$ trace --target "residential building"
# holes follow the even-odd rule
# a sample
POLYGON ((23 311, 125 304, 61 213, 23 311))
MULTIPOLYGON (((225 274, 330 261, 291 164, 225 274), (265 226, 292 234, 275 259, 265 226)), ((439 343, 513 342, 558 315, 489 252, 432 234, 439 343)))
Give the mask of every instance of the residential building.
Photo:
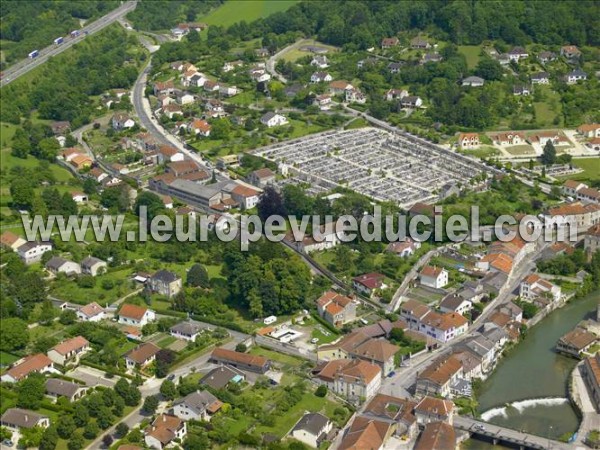
POLYGON ((448 283, 448 271, 443 268, 427 265, 422 270, 420 274, 420 280, 421 284, 432 288, 439 289, 445 287, 448 283))
POLYGON ((170 328, 170 334, 174 337, 188 341, 195 342, 197 336, 203 332, 202 326, 198 323, 191 320, 186 320, 188 321, 181 322, 175 325, 170 328))
POLYGON ((332 98, 331 94, 322 94, 317 96, 316 96, 313 101, 313 105, 318 107, 322 110, 326 110, 330 109, 332 102, 332 98))
POLYGON ((455 406, 453 402, 449 400, 437 398, 436 397, 424 396, 414 408, 414 414, 419 425, 423 426, 430 423, 437 422, 444 422, 452 425, 455 411, 455 406))
POLYGON ((317 301, 318 314, 329 323, 334 326, 339 328, 345 324, 356 320, 356 305, 352 299, 334 291, 326 291, 317 301))
POLYGON ((510 60, 516 62, 517 62, 521 59, 523 59, 529 57, 529 55, 527 51, 522 47, 515 47, 509 51, 508 54, 510 60))
POLYGON ((276 179, 276 175, 271 169, 267 168, 263 168, 254 171, 249 174, 247 178, 248 183, 249 183, 260 188, 263 188, 274 183, 276 179))
POLYGON ((385 277, 384 275, 377 273, 368 273, 352 278, 352 287, 361 294, 366 296, 370 298, 374 295, 376 291, 387 288, 387 285, 384 283, 385 277))
POLYGON ((580 81, 584 81, 587 80, 587 73, 580 69, 576 69, 566 74, 564 78, 567 84, 575 84, 580 81))
POLYGON ((395 368, 395 356, 401 348, 390 343, 384 339, 369 339, 360 344, 350 352, 350 356, 354 359, 359 359, 379 367, 384 377, 391 373, 395 368))
POLYGON ((72 361, 77 362, 83 354, 90 350, 90 344, 83 336, 78 336, 59 343, 48 351, 48 357, 55 363, 63 366, 72 361))
POLYGON ((186 422, 177 417, 164 414, 159 415, 145 431, 144 441, 147 446, 153 449, 161 450, 170 445, 176 438, 182 442, 187 433, 186 422))
POLYGON ((589 186, 579 181, 568 180, 564 182, 562 189, 564 195, 573 197, 577 199, 578 191, 589 186))
POLYGON ((396 37, 392 37, 390 38, 383 38, 381 42, 381 47, 382 49, 386 49, 399 45, 399 39, 396 37))
POLYGON ((421 319, 418 330, 422 333, 432 337, 437 340, 444 343, 464 334, 468 328, 468 321, 461 315, 453 312, 441 314, 434 311, 431 311, 421 319))
POLYGON ((223 348, 217 348, 211 353, 210 361, 216 363, 229 365, 238 369, 250 371, 252 372, 263 373, 263 374, 269 370, 271 365, 271 361, 261 356, 257 356, 230 350, 223 348))
POLYGON ((45 355, 39 352, 38 354, 30 355, 18 361, 0 377, 1 382, 5 382, 14 383, 23 380, 33 373, 45 373, 52 372, 54 369, 53 361, 45 355))
POLYGON ((472 302, 457 294, 449 294, 443 298, 439 305, 440 311, 447 313, 457 313, 463 316, 471 311, 472 307, 472 302))
POLYGON ((220 365, 209 372, 200 380, 200 384, 208 386, 214 389, 221 389, 226 387, 230 383, 240 383, 246 379, 244 372, 231 366, 225 365, 220 365))
POLYGON ((147 282, 147 286, 151 292, 166 296, 170 298, 180 292, 182 288, 182 279, 176 274, 167 270, 161 269, 152 275, 147 282))
POLYGON ((26 243, 27 241, 19 236, 9 231, 6 231, 0 235, 0 245, 3 247, 8 248, 15 251, 22 245, 26 243))
POLYGON ((431 48, 431 44, 427 41, 429 40, 423 38, 419 36, 417 36, 410 41, 410 44, 411 48, 416 49, 427 49, 431 48))
POLYGON ((590 228, 584 237, 584 248, 586 252, 592 254, 600 249, 600 225, 596 225, 595 227, 590 228))
POLYGON ((87 202, 89 199, 86 193, 75 191, 71 191, 71 196, 74 202, 79 204, 87 202))
POLYGON ((279 114, 272 112, 268 112, 261 117, 260 122, 264 125, 270 128, 274 127, 279 126, 287 125, 289 123, 287 119, 283 116, 279 114))
POLYGON ((312 448, 319 448, 322 442, 326 440, 333 427, 333 423, 325 416, 321 414, 307 412, 296 424, 290 432, 291 437, 305 444, 312 448))
POLYGON ((195 119, 190 123, 188 128, 190 133, 192 133, 195 135, 200 135, 204 137, 209 137, 211 132, 212 127, 209 123, 202 119, 195 119))
POLYGON ((386 93, 384 98, 388 101, 396 100, 400 100, 404 97, 408 96, 409 95, 408 91, 404 90, 396 89, 389 89, 386 93))
POLYGON ((78 308, 76 312, 78 319, 82 321, 97 322, 105 318, 105 312, 103 308, 95 302, 86 305, 78 308))
POLYGON ((68 276, 76 275, 81 273, 81 266, 76 263, 57 256, 52 256, 48 261, 45 266, 46 270, 55 275, 62 273, 66 274, 68 276))
POLYGON ((357 416, 354 420, 340 443, 338 450, 357 450, 361 449, 378 450, 383 449, 386 442, 394 432, 394 428, 388 420, 379 420, 361 416, 357 416))
POLYGON ((28 265, 36 263, 41 261, 42 255, 46 252, 52 250, 52 244, 49 242, 28 241, 21 245, 17 248, 17 252, 24 263, 28 265))
POLYGON ((560 51, 560 55, 565 57, 568 59, 575 59, 580 57, 581 56, 581 52, 578 48, 577 46, 571 45, 565 45, 567 46, 562 46, 560 51))
POLYGON ((348 103, 355 103, 362 104, 366 103, 367 99, 366 95, 359 90, 355 88, 351 89, 349 89, 345 90, 345 102, 348 103))
POLYGON ((600 352, 597 352, 595 356, 591 356, 585 359, 585 361, 582 370, 583 377, 588 389, 590 395, 590 399, 597 411, 600 411, 600 352))
POLYGON ((63 380, 56 378, 49 378, 45 384, 45 391, 47 395, 53 398, 57 401, 60 397, 64 397, 70 402, 77 401, 86 395, 88 388, 84 385, 63 380))
POLYGON ((318 360, 323 361, 323 360, 327 361, 339 359, 352 359, 352 352, 360 345, 372 338, 360 328, 344 336, 334 343, 318 346, 317 353, 318 360))
POLYGON ((310 79, 311 83, 315 83, 330 82, 334 79, 333 78, 329 73, 320 71, 317 71, 312 74, 310 79))
POLYGON ((558 229, 567 227, 569 225, 576 227, 577 233, 582 233, 600 223, 600 206, 592 203, 584 205, 580 202, 574 202, 576 203, 564 204, 549 209, 544 215, 544 219, 546 222, 546 226, 556 226, 558 229))
POLYGON ((521 298, 531 301, 538 297, 545 297, 550 299, 555 302, 560 300, 561 296, 561 288, 535 274, 531 274, 522 281, 520 285, 520 294, 521 298))
POLYGON ((413 299, 409 299, 400 305, 400 313, 401 317, 405 319, 410 329, 420 330, 419 329, 422 321, 431 311, 429 307, 423 303, 413 299))
POLYGON ((246 210, 253 208, 258 204, 260 193, 259 191, 251 187, 238 183, 228 183, 224 188, 223 191, 229 194, 233 200, 243 207, 246 210))
POLYGON ((526 138, 524 133, 518 132, 509 131, 509 132, 495 134, 490 136, 494 143, 498 145, 507 146, 521 145, 526 143, 526 138))
POLYGON ((443 397, 450 396, 451 385, 463 377, 463 368, 461 363, 455 356, 440 356, 417 376, 416 393, 418 396, 431 395, 439 395, 443 397))
POLYGON ((326 68, 329 66, 327 57, 324 55, 315 55, 311 61, 310 66, 315 66, 321 69, 326 68))
POLYGON ((404 63, 402 62, 392 62, 388 64, 387 68, 389 72, 393 74, 397 74, 400 73, 401 70, 404 65, 404 63))
POLYGON ((394 434, 404 440, 410 440, 417 434, 418 430, 416 418, 414 414, 414 409, 417 403, 409 399, 404 399, 382 394, 378 394, 363 408, 362 417, 370 419, 374 419, 393 423, 395 426, 394 434))
POLYGON ((600 138, 600 124, 594 123, 590 124, 584 124, 580 125, 577 129, 577 132, 585 137, 590 138, 600 138))
POLYGON ((105 273, 108 267, 106 262, 98 258, 90 256, 83 259, 81 263, 81 270, 83 274, 94 276, 105 273))
POLYGON ((524 84, 517 84, 513 86, 513 95, 518 96, 529 96, 531 93, 530 87, 524 84))
POLYGON ((547 64, 545 63, 551 62, 557 59, 557 57, 556 53, 549 51, 543 51, 538 54, 538 60, 543 64, 547 64))
POLYGON ((561 353, 578 358, 582 358, 587 351, 598 342, 598 338, 595 333, 580 328, 576 328, 563 336, 562 336, 557 343, 556 350, 561 353))
POLYGON ((156 359, 156 355, 161 349, 153 343, 148 342, 141 344, 127 352, 125 355, 126 366, 128 370, 132 370, 138 368, 143 368, 154 361, 156 359))
POLYGON ((414 241, 407 237, 406 240, 398 242, 390 242, 386 248, 386 251, 394 253, 402 258, 409 257, 413 255, 421 246, 421 243, 414 241))
POLYGON ((8 408, 0 418, 0 425, 7 428, 12 431, 18 431, 21 429, 31 429, 35 427, 48 428, 50 425, 50 419, 46 416, 41 415, 33 411, 19 408, 8 408))
POLYGON ((237 61, 223 63, 222 71, 225 72, 229 72, 233 70, 238 67, 240 67, 244 65, 243 61, 239 60, 235 60, 237 61))
POLYGON ((462 80, 462 86, 477 87, 479 87, 484 85, 485 81, 484 79, 476 76, 470 76, 462 80))
POLYGON ((122 324, 131 325, 141 327, 152 321, 156 320, 155 312, 145 307, 140 306, 132 304, 124 304, 120 309, 118 314, 119 318, 118 322, 122 324))
POLYGON ((421 98, 417 96, 405 96, 400 99, 400 104, 401 108, 406 109, 413 109, 421 107, 423 104, 423 102, 421 98))
POLYGON ((124 113, 115 113, 112 118, 111 121, 113 129, 119 131, 131 128, 135 125, 135 121, 128 115, 124 113))
POLYGON ((191 420, 210 421, 211 416, 220 410, 223 405, 223 403, 212 394, 206 390, 193 392, 183 398, 178 400, 173 403, 173 414, 177 417, 186 421, 191 420))
POLYGON ((547 72, 538 72, 533 74, 532 74, 530 78, 532 84, 539 84, 548 85, 550 82, 550 74, 547 72))
POLYGON ((350 83, 345 80, 335 80, 337 81, 332 81, 329 85, 329 89, 331 94, 336 95, 345 95, 345 91, 351 89, 353 89, 353 87, 350 83))
POLYGON ((312 372, 315 379, 318 383, 324 384, 333 392, 353 402, 358 402, 366 399, 370 399, 377 391, 381 385, 381 371, 380 367, 362 360, 348 360, 344 359, 330 361, 319 364, 312 372))
POLYGON ((456 447, 456 434, 452 426, 443 422, 435 422, 426 424, 413 450, 454 450, 456 447))
POLYGON ((471 149, 478 148, 480 145, 479 133, 460 133, 458 139, 458 144, 459 148, 464 149, 471 149))

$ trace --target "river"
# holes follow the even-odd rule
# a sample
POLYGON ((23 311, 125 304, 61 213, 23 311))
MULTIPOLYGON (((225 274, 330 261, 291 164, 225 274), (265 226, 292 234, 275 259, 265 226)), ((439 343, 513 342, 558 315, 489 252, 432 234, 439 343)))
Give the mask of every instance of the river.
POLYGON ((528 331, 528 335, 505 357, 501 360, 493 374, 484 382, 479 395, 479 411, 484 419, 495 424, 555 439, 566 433, 572 433, 577 430, 579 421, 575 411, 567 400, 567 387, 570 374, 578 361, 554 353, 554 347, 558 339, 577 325, 581 320, 594 314, 600 298, 600 291, 596 291, 583 298, 573 301, 552 313, 538 324, 528 331))

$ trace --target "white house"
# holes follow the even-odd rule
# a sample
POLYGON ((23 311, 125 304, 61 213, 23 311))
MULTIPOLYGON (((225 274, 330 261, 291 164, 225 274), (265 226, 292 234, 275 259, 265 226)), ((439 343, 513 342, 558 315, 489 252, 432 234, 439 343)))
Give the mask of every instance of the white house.
POLYGON ((587 80, 587 73, 580 69, 576 69, 565 75, 565 80, 567 84, 574 84, 578 82, 578 81, 582 81, 587 80))
POLYGON ((116 113, 112 118, 112 127, 118 131, 131 128, 135 125, 135 121, 126 114, 124 113, 116 113))
POLYGON ((325 416, 321 414, 307 412, 296 424, 290 433, 291 437, 305 444, 312 448, 319 448, 322 442, 326 440, 333 427, 332 422, 325 416))
POLYGON ((81 266, 73 261, 70 261, 60 257, 54 256, 48 260, 45 266, 46 270, 55 275, 62 273, 68 275, 81 274, 81 266))
POLYGON ((47 428, 50 426, 50 419, 46 416, 41 415, 33 411, 17 408, 8 408, 0 418, 0 425, 7 428, 12 431, 18 431, 21 429, 31 429, 36 427, 47 428))
POLYGON ((185 421, 190 420, 196 420, 209 421, 211 416, 219 410, 223 404, 214 395, 207 391, 196 391, 179 400, 175 401, 173 405, 173 414, 177 417, 185 421))
POLYGON ((315 55, 311 61, 311 66, 315 66, 321 69, 326 68, 329 66, 327 57, 324 55, 315 55))
POLYGON ((264 115, 260 118, 261 123, 265 125, 269 128, 279 126, 286 125, 289 123, 286 117, 273 112, 269 112, 264 115))
POLYGON ((462 296, 455 294, 450 294, 442 299, 439 305, 440 310, 443 312, 450 313, 455 312, 464 316, 467 313, 471 311, 473 305, 471 301, 462 297, 462 296))
POLYGON ((578 181, 572 180, 567 180, 563 185, 562 190, 564 195, 574 197, 572 198, 577 198, 578 191, 585 188, 588 188, 588 185, 578 181))
POLYGON ((376 394, 381 385, 381 370, 379 366, 360 360, 337 359, 323 363, 316 367, 312 373, 316 382, 321 384, 325 384, 332 392, 353 402, 358 402, 362 400, 367 400, 376 394))
POLYGON ((152 343, 147 343, 141 344, 135 348, 127 352, 125 355, 126 366, 128 370, 132 370, 138 367, 142 368, 153 362, 156 358, 156 355, 161 349, 152 343))
POLYGON ((477 87, 483 86, 485 82, 485 80, 479 77, 475 76, 470 76, 462 80, 462 86, 477 87))
POLYGON ((540 297, 548 297, 556 302, 561 299, 561 288, 535 274, 531 274, 522 281, 520 285, 520 295, 523 299, 530 300, 540 297))
POLYGON ((419 327, 418 331, 439 341, 445 343, 465 333, 468 328, 468 322, 462 315, 453 312, 441 314, 434 311, 429 311, 420 321, 419 327))
POLYGON ((198 335, 202 333, 203 329, 199 324, 191 320, 186 321, 178 323, 170 328, 170 334, 176 338, 194 342, 198 335))
POLYGON ((320 71, 316 71, 318 72, 314 72, 311 76, 311 82, 314 83, 329 82, 333 80, 333 78, 329 73, 320 71))
POLYGON ((539 73, 532 74, 530 79, 532 84, 541 84, 546 85, 550 83, 550 74, 546 72, 537 72, 539 73))
POLYGON ((409 257, 413 255, 421 246, 421 242, 412 241, 409 237, 405 241, 393 242, 387 245, 386 251, 394 253, 398 256, 402 258, 409 257))
POLYGON ((155 312, 147 308, 132 304, 124 304, 121 308, 118 314, 119 318, 118 322, 122 324, 131 325, 141 327, 152 321, 156 320, 155 312))
POLYGON ((49 242, 44 242, 30 241, 23 244, 17 248, 17 252, 22 260, 27 264, 32 264, 40 261, 44 253, 52 250, 52 244, 49 242))
POLYGON ((83 259, 81 263, 81 267, 82 273, 89 275, 96 276, 105 272, 106 272, 108 266, 106 262, 98 258, 92 257, 90 256, 83 259))
POLYGON ((39 354, 30 355, 18 361, 0 377, 0 381, 5 382, 14 383, 26 378, 33 373, 46 373, 56 371, 53 361, 44 354, 38 353, 39 354))
POLYGON ((442 288, 448 284, 448 271, 443 268, 432 266, 426 265, 422 270, 420 274, 420 281, 423 285, 434 288, 438 289, 442 288))
POLYGON ((76 312, 78 319, 82 321, 97 322, 103 320, 106 316, 104 309, 99 305, 95 302, 86 305, 79 308, 76 312))

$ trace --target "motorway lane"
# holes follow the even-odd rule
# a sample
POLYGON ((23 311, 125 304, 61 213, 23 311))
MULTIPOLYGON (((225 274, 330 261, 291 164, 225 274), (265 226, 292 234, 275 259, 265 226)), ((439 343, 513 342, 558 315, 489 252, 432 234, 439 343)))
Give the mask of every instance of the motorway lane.
POLYGON ((41 64, 45 63, 48 59, 61 53, 76 44, 82 41, 88 36, 93 34, 99 31, 118 20, 136 7, 137 0, 130 0, 115 10, 86 26, 81 31, 81 35, 75 38, 64 37, 64 43, 57 45, 53 44, 43 49, 39 50, 39 56, 32 59, 28 58, 20 61, 7 69, 3 73, 3 77, 0 82, 0 86, 2 87, 12 82, 41 64), (87 31, 87 36, 83 31, 87 31))

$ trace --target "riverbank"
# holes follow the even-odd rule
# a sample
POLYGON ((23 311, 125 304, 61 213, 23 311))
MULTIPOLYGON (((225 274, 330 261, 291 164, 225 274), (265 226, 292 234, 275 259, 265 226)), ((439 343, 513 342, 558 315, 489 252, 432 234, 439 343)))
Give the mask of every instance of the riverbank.
POLYGON ((553 311, 535 325, 528 328, 527 333, 523 340, 508 351, 498 364, 494 371, 482 385, 478 397, 479 404, 478 413, 486 415, 490 423, 524 431, 541 436, 557 439, 576 432, 580 421, 578 415, 568 398, 568 385, 573 370, 577 364, 576 360, 558 354, 553 350, 559 338, 574 327, 589 314, 596 309, 600 291, 596 291, 583 297, 571 299, 560 308, 553 311))
POLYGON ((583 444, 589 432, 600 430, 600 415, 596 410, 590 397, 588 389, 584 380, 582 371, 584 363, 583 361, 576 366, 571 375, 571 379, 569 392, 571 400, 576 404, 581 414, 581 420, 574 443, 579 444, 583 444))

